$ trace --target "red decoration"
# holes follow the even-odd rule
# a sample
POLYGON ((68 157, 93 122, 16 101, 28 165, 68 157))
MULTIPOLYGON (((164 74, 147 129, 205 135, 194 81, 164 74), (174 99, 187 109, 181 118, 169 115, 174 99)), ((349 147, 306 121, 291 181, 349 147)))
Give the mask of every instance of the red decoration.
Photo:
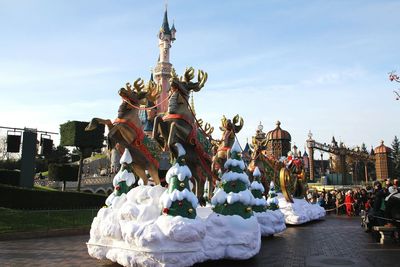
POLYGON ((180 207, 184 204, 183 203, 182 201, 179 201, 178 204, 180 207))
POLYGON ((236 185, 236 183, 235 182, 231 182, 231 185, 234 189, 236 185))
POLYGON ((164 208, 163 211, 164 214, 168 214, 169 210, 168 208, 164 208))
POLYGON ((114 188, 118 191, 120 190, 120 186, 118 185, 114 188))

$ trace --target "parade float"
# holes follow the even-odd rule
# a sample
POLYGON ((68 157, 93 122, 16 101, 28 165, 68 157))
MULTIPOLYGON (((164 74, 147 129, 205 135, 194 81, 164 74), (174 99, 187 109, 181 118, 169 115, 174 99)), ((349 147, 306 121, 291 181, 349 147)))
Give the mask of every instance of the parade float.
POLYGON ((189 97, 203 88, 208 78, 207 73, 199 70, 195 81, 195 70, 190 67, 179 78, 169 61, 169 50, 175 38, 175 26, 169 27, 166 10, 159 34, 160 57, 148 83, 140 79, 120 89, 118 93, 122 100, 115 120, 93 118, 85 130, 94 130, 100 123, 108 127, 108 147, 119 159, 119 171, 114 178, 114 192, 108 197, 104 206, 93 220, 87 245, 89 255, 98 259, 107 259, 125 266, 188 266, 209 260, 228 259, 249 259, 260 251, 261 237, 280 233, 286 228, 285 223, 300 223, 321 217, 320 210, 314 212, 315 207, 307 206, 301 198, 304 193, 304 173, 299 162, 291 158, 277 160, 264 154, 264 146, 270 145, 269 141, 258 140, 254 142, 252 154, 245 157, 251 162, 249 166, 242 161, 244 154, 235 135, 243 128, 244 120, 238 114, 231 120, 224 116, 221 122, 222 139, 214 140, 211 135, 213 127, 196 117, 193 104, 189 104, 189 97), (147 185, 150 178, 155 186, 147 185), (200 207, 199 199, 206 205, 200 207), (304 219, 303 215, 313 214, 304 219), (135 188, 135 181, 140 181, 135 188))
POLYGON ((203 130, 190 109, 187 101, 190 91, 200 91, 207 79, 207 74, 199 70, 198 82, 192 82, 195 70, 188 68, 182 77, 172 74, 171 85, 171 92, 168 98, 168 112, 156 118, 152 138, 159 144, 161 149, 169 151, 171 164, 165 178, 169 188, 159 186, 159 177, 153 178, 157 186, 147 186, 147 175, 143 176, 139 173, 152 173, 152 168, 157 165, 157 155, 153 155, 146 145, 144 134, 137 115, 137 108, 145 98, 153 98, 160 93, 156 86, 150 82, 145 86, 139 79, 134 83, 133 90, 129 84, 118 92, 123 100, 118 113, 118 117, 112 124, 110 120, 94 118, 86 130, 90 130, 100 123, 109 125, 109 143, 123 152, 120 162, 122 167, 114 178, 115 191, 106 201, 107 206, 101 209, 93 221, 87 246, 90 256, 100 259, 108 259, 125 266, 189 266, 199 262, 226 258, 231 259, 247 259, 257 254, 261 244, 261 235, 259 223, 251 208, 258 203, 248 188, 250 184, 237 144, 233 146, 229 153, 231 158, 226 161, 225 166, 226 170, 222 177, 221 186, 211 200, 214 205, 213 210, 205 217, 197 216, 198 199, 204 192, 204 183, 212 184, 211 159, 207 145, 207 133, 203 130), (130 190, 134 180, 132 172, 136 173, 145 183, 130 190), (197 197, 190 189, 190 179, 195 184, 197 197))
POLYGON ((262 132, 263 126, 260 124, 255 135, 252 140, 253 149, 250 163, 248 168, 251 173, 257 169, 261 172, 261 181, 266 185, 274 186, 273 194, 276 194, 279 209, 284 215, 286 224, 296 225, 323 218, 326 214, 325 209, 317 205, 309 203, 305 199, 305 195, 307 188, 306 177, 304 168, 304 164, 301 158, 301 153, 297 151, 291 151, 290 142, 291 138, 289 133, 280 128, 279 120, 275 129, 267 133, 262 132))

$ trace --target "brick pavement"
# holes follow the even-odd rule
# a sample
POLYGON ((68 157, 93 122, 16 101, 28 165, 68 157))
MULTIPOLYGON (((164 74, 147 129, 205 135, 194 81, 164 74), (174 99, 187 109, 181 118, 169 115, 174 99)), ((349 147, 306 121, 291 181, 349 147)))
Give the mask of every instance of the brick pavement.
MULTIPOLYGON (((295 266, 360 266, 367 267, 374 266, 378 267, 395 266, 400 262, 400 244, 383 245, 373 242, 371 234, 365 234, 360 226, 360 219, 329 215, 325 220, 300 226, 288 227, 286 231, 273 237, 263 238, 260 253, 251 259, 244 261, 232 261, 228 260, 212 261, 196 265, 197 267, 216 266, 295 266)), ((87 253, 85 242, 88 240, 88 235, 80 236, 57 237, 8 241, 0 241, 0 266, 103 266, 114 267, 118 265, 108 261, 99 261, 91 258, 87 253)))

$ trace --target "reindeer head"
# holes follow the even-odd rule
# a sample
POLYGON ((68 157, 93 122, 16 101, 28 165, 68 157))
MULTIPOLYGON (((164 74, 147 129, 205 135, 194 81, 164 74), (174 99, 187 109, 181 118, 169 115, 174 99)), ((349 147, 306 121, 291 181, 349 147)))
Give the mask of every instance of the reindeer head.
POLYGON ((190 67, 191 68, 186 68, 184 75, 179 78, 176 73, 174 69, 172 69, 171 74, 171 88, 179 90, 181 94, 183 94, 188 97, 191 90, 196 92, 200 91, 206 82, 208 78, 208 74, 202 70, 198 70, 198 82, 194 82, 190 81, 195 77, 194 72, 195 72, 194 68, 190 67))
POLYGON ((221 123, 220 130, 224 132, 234 130, 235 133, 238 133, 242 128, 244 123, 243 118, 238 115, 236 115, 233 119, 232 121, 224 116, 223 117, 221 120, 221 123))
POLYGON ((133 84, 133 90, 130 83, 126 83, 126 87, 125 88, 121 88, 118 93, 125 101, 127 101, 132 104, 135 105, 141 104, 141 103, 145 99, 149 99, 148 100, 153 102, 157 99, 160 94, 162 89, 160 85, 157 85, 154 81, 150 81, 145 85, 144 81, 140 78, 138 78, 133 84))

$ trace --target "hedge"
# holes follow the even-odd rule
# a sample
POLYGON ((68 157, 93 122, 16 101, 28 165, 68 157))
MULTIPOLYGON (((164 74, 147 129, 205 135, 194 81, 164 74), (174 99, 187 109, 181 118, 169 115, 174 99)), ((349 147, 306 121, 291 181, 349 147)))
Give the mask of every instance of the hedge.
POLYGON ((0 169, 4 169, 11 170, 20 169, 21 167, 21 160, 19 159, 15 160, 11 159, 7 159, 5 160, 0 160, 0 169))
POLYGON ((20 171, 18 170, 14 170, 0 169, 0 184, 3 184, 17 186, 19 185, 20 175, 20 171))
POLYGON ((48 175, 50 180, 59 181, 77 181, 79 167, 78 165, 66 164, 49 164, 48 169, 48 175))
POLYGON ((102 195, 88 193, 72 192, 51 191, 31 189, 4 185, 0 185, 0 207, 16 209, 67 209, 90 208, 98 208, 104 206, 106 196, 102 195))
POLYGON ((73 146, 81 148, 90 148, 94 149, 103 147, 104 135, 104 125, 100 124, 95 130, 89 131, 85 131, 86 126, 90 123, 86 122, 76 121, 68 121, 68 122, 60 125, 60 133, 61 137, 60 144, 62 146, 73 146))

